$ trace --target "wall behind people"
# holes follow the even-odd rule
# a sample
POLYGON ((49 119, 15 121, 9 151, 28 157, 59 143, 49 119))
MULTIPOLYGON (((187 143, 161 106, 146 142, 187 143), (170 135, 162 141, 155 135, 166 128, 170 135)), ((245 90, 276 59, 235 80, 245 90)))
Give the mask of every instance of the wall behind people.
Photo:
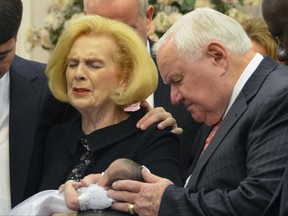
POLYGON ((35 25, 35 27, 40 27, 44 25, 45 17, 47 13, 47 9, 48 5, 54 0, 22 0, 23 4, 23 17, 21 25, 18 34, 17 45, 16 54, 28 59, 31 59, 37 61, 46 63, 49 56, 49 52, 45 50, 40 47, 35 47, 33 50, 29 51, 25 48, 27 47, 26 36, 28 30, 31 25, 35 25))

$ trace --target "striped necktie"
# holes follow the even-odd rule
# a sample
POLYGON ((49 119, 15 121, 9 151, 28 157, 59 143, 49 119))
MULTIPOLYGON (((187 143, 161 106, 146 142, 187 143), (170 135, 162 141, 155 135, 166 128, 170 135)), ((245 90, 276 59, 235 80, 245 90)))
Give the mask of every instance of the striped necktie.
POLYGON ((210 143, 215 135, 220 125, 221 121, 218 122, 218 123, 214 125, 212 129, 205 142, 205 144, 202 151, 200 156, 199 158, 201 157, 208 147, 210 143))

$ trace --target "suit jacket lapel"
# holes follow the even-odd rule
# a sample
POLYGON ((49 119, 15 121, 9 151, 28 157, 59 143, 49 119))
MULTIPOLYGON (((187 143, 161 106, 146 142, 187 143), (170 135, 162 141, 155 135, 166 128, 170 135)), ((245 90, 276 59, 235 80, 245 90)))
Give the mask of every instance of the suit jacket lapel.
MULTIPOLYGON (((10 162, 10 171, 11 193, 12 205, 17 200, 21 200, 24 193, 28 170, 29 170, 31 157, 35 138, 35 134, 37 127, 37 119, 41 93, 41 87, 34 85, 31 81, 38 76, 29 74, 30 78, 26 78, 16 72, 12 64, 10 71, 10 117, 9 124, 10 130, 9 134, 10 162)), ((22 72, 26 69, 23 68, 19 68, 22 72)))
MULTIPOLYGON (((205 152, 199 159, 196 163, 189 182, 188 185, 189 188, 195 188, 199 178, 202 170, 205 166, 205 165, 209 160, 229 131, 245 111, 247 107, 246 101, 244 97, 239 95, 237 99, 231 108, 231 109, 227 114, 227 115, 222 121, 222 122, 215 135, 205 152)), ((209 133, 208 132, 206 136, 202 142, 204 143, 209 133)), ((211 127, 210 129, 207 131, 211 131, 211 127)))
POLYGON ((203 124, 197 134, 197 136, 195 140, 195 143, 202 143, 199 145, 199 149, 198 149, 194 160, 193 161, 192 165, 185 171, 183 175, 184 179, 187 179, 190 175, 194 169, 196 165, 197 164, 203 148, 205 143, 205 141, 211 131, 213 127, 209 126, 203 124))
MULTIPOLYGON (((192 172, 192 176, 187 186, 190 188, 195 188, 199 179, 201 172, 205 166, 205 165, 209 160, 227 134, 233 126, 233 125, 237 123, 238 119, 244 114, 248 106, 249 101, 255 96, 265 79, 272 71, 278 64, 272 60, 268 57, 265 57, 263 61, 260 64, 246 83, 228 112, 225 118, 223 119, 221 124, 215 135, 204 154, 202 156, 197 162, 192 172)), ((200 141, 204 142, 208 135, 200 141)))

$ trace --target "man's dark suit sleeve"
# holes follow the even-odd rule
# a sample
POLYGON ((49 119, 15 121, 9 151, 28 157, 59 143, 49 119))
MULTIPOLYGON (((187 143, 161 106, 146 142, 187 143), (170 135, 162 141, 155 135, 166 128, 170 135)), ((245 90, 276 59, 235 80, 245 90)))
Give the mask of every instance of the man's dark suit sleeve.
POLYGON ((287 162, 285 172, 282 178, 272 199, 263 216, 283 216, 288 215, 288 164, 287 162))

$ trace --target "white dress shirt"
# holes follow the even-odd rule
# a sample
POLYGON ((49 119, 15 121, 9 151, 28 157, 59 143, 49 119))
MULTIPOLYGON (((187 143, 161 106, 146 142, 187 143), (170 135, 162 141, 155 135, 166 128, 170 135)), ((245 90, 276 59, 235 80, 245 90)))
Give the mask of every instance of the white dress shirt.
POLYGON ((257 53, 256 54, 252 60, 247 66, 241 75, 233 89, 231 97, 224 115, 222 119, 224 119, 224 118, 230 109, 232 105, 236 99, 242 89, 247 81, 256 69, 260 63, 263 59, 263 57, 261 54, 257 53))
POLYGON ((11 208, 11 200, 10 183, 9 160, 9 124, 10 94, 10 81, 9 70, 0 80, 0 215, 5 215, 11 208))

